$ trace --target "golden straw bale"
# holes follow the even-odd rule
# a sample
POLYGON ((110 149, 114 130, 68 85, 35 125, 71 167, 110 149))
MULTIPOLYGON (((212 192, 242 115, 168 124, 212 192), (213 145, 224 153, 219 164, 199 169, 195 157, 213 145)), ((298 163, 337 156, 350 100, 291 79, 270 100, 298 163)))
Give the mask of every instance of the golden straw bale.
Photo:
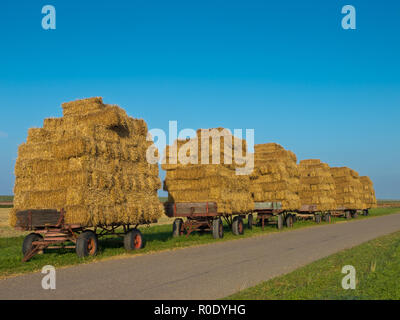
POLYGON ((146 157, 147 149, 154 144, 147 140, 147 126, 142 119, 134 119, 127 116, 125 111, 116 106, 102 104, 102 98, 91 98, 63 104, 63 119, 50 118, 44 120, 44 128, 29 130, 27 142, 19 147, 15 170, 16 179, 14 190, 15 195, 14 208, 10 216, 10 224, 15 225, 15 211, 27 209, 66 209, 66 223, 79 223, 86 227, 110 224, 134 224, 154 221, 160 217, 163 212, 163 207, 158 198, 157 190, 161 188, 161 182, 158 176, 158 164, 148 164, 146 157))
POLYGON ((104 105, 101 97, 92 97, 94 98, 89 98, 85 99, 77 100, 65 103, 62 104, 63 111, 63 115, 64 117, 74 115, 80 115, 80 116, 89 114, 93 112, 100 111, 105 108, 105 105, 104 105))
POLYGON ((276 143, 267 143, 265 144, 258 144, 254 146, 255 153, 266 153, 280 151, 285 149, 280 145, 276 143))
POLYGON ((249 192, 250 180, 249 175, 236 175, 236 168, 241 165, 236 163, 237 160, 242 158, 246 153, 245 146, 245 142, 232 136, 228 131, 224 132, 222 128, 217 128, 210 131, 201 128, 209 134, 204 136, 199 129, 195 138, 180 140, 176 140, 172 145, 167 147, 164 153, 164 157, 162 167, 166 172, 166 178, 164 182, 164 190, 168 192, 168 198, 170 202, 216 202, 217 206, 218 212, 225 214, 240 213, 245 213, 253 210, 253 203, 249 192), (202 148, 207 152, 206 157, 208 164, 201 162, 202 154, 202 148), (221 163, 212 164, 212 155, 220 157, 221 163), (228 158, 232 160, 229 164, 223 162, 228 158))
POLYGON ((363 186, 362 199, 363 204, 363 208, 361 209, 368 209, 377 207, 377 202, 374 189, 373 184, 371 180, 368 176, 362 176, 361 175, 360 180, 363 186))
POLYGON ((363 186, 361 181, 357 172, 347 167, 332 167, 330 170, 335 182, 336 192, 336 201, 339 208, 351 209, 354 210, 363 209, 364 205, 362 200, 363 190, 363 186))
POLYGON ((286 150, 280 145, 275 143, 266 143, 268 144, 255 145, 255 167, 251 176, 251 183, 250 190, 254 202, 281 202, 284 210, 295 210, 300 208, 299 187, 299 172, 297 166, 297 157, 293 152, 286 150))
POLYGON ((318 159, 307 159, 305 160, 301 160, 299 164, 300 180, 300 196, 302 205, 313 205, 317 207, 317 211, 328 211, 337 209, 336 198, 336 189, 335 182, 331 174, 330 168, 328 164, 322 162, 318 159))

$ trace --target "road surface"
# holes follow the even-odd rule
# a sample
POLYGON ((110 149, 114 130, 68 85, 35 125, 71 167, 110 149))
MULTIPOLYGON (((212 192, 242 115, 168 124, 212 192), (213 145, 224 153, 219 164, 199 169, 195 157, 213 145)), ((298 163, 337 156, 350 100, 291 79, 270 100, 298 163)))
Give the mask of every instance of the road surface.
POLYGON ((321 226, 265 235, 233 241, 222 242, 201 246, 111 260, 59 269, 56 274, 56 290, 43 290, 41 284, 44 275, 40 273, 29 274, 0 280, 0 299, 149 299, 214 299, 221 298, 279 275, 287 273, 314 261, 344 249, 349 248, 380 236, 400 230, 400 213, 374 218, 321 226))

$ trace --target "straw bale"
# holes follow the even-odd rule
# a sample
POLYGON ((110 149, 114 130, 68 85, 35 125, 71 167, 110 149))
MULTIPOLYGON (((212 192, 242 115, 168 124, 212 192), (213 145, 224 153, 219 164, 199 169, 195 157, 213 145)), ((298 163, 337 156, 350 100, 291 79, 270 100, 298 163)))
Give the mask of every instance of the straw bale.
POLYGON ((347 167, 332 167, 330 170, 335 182, 336 194, 336 198, 337 206, 346 208, 354 210, 363 209, 364 205, 362 200, 363 192, 363 186, 357 172, 347 167))
POLYGON ((92 97, 94 98, 89 98, 85 99, 77 100, 65 103, 62 104, 63 114, 64 118, 66 116, 76 115, 80 116, 87 115, 93 112, 101 111, 105 106, 103 102, 101 97, 92 97))
POLYGON ((44 120, 43 128, 29 129, 27 142, 19 147, 15 170, 16 179, 14 190, 15 195, 14 208, 10 216, 10 224, 15 225, 15 211, 26 209, 42 209, 49 208, 66 210, 66 223, 79 223, 85 226, 104 225, 114 223, 134 224, 154 221, 160 217, 163 212, 163 207, 158 199, 157 190, 161 188, 161 182, 158 176, 158 164, 149 164, 146 160, 146 149, 155 145, 150 141, 146 141, 148 131, 146 123, 141 119, 134 119, 127 116, 125 111, 116 106, 104 105, 101 98, 91 98, 63 104, 63 118, 49 118, 44 120))
POLYGON ((330 168, 328 164, 322 162, 318 159, 308 159, 304 160, 301 160, 299 164, 300 180, 300 196, 302 205, 313 205, 317 207, 317 211, 325 211, 334 210, 337 208, 336 199, 336 189, 335 182, 331 174, 330 168))
POLYGON ((281 145, 274 143, 255 145, 255 167, 251 176, 251 183, 250 190, 254 202, 281 202, 284 210, 295 210, 300 207, 299 188, 299 172, 297 166, 297 157, 293 152, 284 149, 281 145))
POLYGON ((362 196, 363 208, 361 209, 366 209, 373 208, 377 207, 377 202, 374 189, 373 184, 371 180, 368 176, 361 176, 360 178, 361 184, 362 182, 363 190, 362 196))
POLYGON ((214 137, 214 147, 211 138, 205 142, 206 138, 200 136, 200 128, 197 132, 196 137, 190 139, 180 140, 176 140, 172 146, 167 146, 164 154, 164 158, 162 168, 167 171, 164 183, 164 190, 169 192, 169 202, 217 202, 218 212, 225 214, 240 213, 244 213, 253 210, 253 203, 249 192, 250 180, 249 175, 236 175, 235 169, 240 165, 235 162, 239 157, 243 157, 246 153, 245 142, 232 136, 228 132, 226 136, 220 136, 219 133, 223 132, 223 128, 218 128, 211 132, 211 137, 214 137), (209 150, 208 164, 201 163, 201 148, 204 147, 209 150), (181 163, 176 157, 180 154, 184 155, 193 162, 181 163), (220 155, 222 163, 212 164, 212 155, 220 155), (228 164, 224 163, 226 157, 231 157, 232 163, 228 164), (171 156, 171 150, 174 154, 171 156))

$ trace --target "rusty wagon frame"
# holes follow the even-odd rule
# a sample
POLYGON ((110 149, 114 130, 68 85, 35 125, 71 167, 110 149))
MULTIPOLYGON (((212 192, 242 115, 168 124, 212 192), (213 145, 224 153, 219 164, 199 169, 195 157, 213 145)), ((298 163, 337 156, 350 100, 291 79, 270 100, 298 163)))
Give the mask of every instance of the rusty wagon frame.
MULTIPOLYGON (((217 239, 222 238, 224 233, 222 219, 229 225, 234 235, 240 235, 244 234, 244 223, 243 221, 250 212, 246 213, 239 213, 225 214, 218 212, 217 203, 215 202, 166 202, 164 205, 166 215, 171 218, 175 218, 173 225, 173 236, 178 237, 184 235, 188 236, 195 231, 204 232, 212 232, 213 237, 217 239)), ((253 226, 249 224, 250 229, 253 226)))
POLYGON ((282 209, 282 202, 254 202, 254 211, 257 215, 256 221, 253 223, 255 224, 259 223, 264 231, 265 225, 276 225, 279 230, 285 225, 290 228, 292 227, 295 222, 295 216, 290 212, 286 210, 282 209))
MULTIPOLYGON (((43 253, 45 249, 75 249, 78 256, 83 257, 96 254, 98 250, 98 239, 105 236, 111 235, 124 237, 124 247, 128 250, 137 250, 143 248, 144 244, 144 240, 141 232, 137 228, 139 224, 134 225, 126 224, 97 225, 90 229, 79 224, 65 224, 65 210, 47 209, 33 209, 20 211, 16 213, 17 220, 15 229, 22 231, 33 231, 24 238, 22 248, 23 256, 22 261, 25 262, 29 260, 37 254, 43 253), (65 244, 69 242, 73 244, 65 244)), ((148 224, 151 222, 145 222, 141 224, 148 224)))
POLYGON ((322 220, 326 222, 330 223, 333 215, 333 211, 327 210, 328 211, 323 211, 319 210, 317 205, 303 205, 299 208, 301 209, 296 210, 296 216, 298 219, 307 220, 313 220, 317 223, 320 223, 322 220))
POLYGON ((348 220, 354 218, 354 219, 358 217, 358 214, 367 215, 369 214, 369 209, 356 209, 344 207, 339 207, 335 210, 334 210, 331 212, 332 216, 337 217, 343 217, 347 219, 348 220))
POLYGON ((297 217, 305 220, 309 219, 313 219, 316 223, 320 223, 321 219, 327 222, 331 222, 332 217, 343 217, 348 220, 353 218, 357 218, 358 214, 360 213, 366 216, 369 214, 369 209, 352 209, 344 207, 339 207, 335 210, 321 211, 317 209, 317 205, 302 205, 302 207, 298 210, 296 212, 297 217))

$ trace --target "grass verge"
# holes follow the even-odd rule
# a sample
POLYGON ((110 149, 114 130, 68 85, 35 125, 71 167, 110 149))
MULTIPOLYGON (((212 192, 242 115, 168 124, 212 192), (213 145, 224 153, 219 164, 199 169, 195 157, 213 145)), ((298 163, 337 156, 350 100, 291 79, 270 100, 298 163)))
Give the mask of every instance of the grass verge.
POLYGON ((392 234, 375 239, 350 249, 345 250, 307 265, 283 276, 278 277, 225 298, 231 300, 277 300, 286 299, 290 300, 309 299, 328 299, 343 300, 366 299, 375 300, 400 299, 400 288, 398 280, 400 276, 400 231, 392 234), (341 284, 344 276, 341 272, 344 265, 351 265, 355 267, 356 273, 356 290, 344 290, 341 284))
POLYGON ((0 202, 13 202, 14 196, 4 195, 0 195, 0 202))
MULTIPOLYGON (((45 265, 50 264, 56 267, 99 261, 108 258, 118 256, 132 256, 132 255, 186 247, 231 240, 244 238, 276 232, 285 232, 289 230, 302 228, 317 225, 312 221, 299 221, 290 229, 285 228, 281 231, 278 231, 275 226, 267 226, 263 232, 260 227, 256 226, 251 230, 246 229, 244 235, 240 237, 233 235, 229 229, 225 225, 225 234, 223 239, 214 240, 210 233, 198 234, 200 233, 193 234, 188 237, 185 236, 177 238, 172 237, 172 228, 170 223, 166 224, 140 228, 146 241, 146 247, 140 251, 128 252, 125 251, 122 244, 122 238, 110 237, 101 238, 99 241, 99 254, 95 257, 90 257, 82 259, 78 258, 73 250, 48 250, 45 254, 36 256, 30 261, 26 263, 21 262, 22 255, 21 248, 24 237, 22 236, 16 237, 0 238, 0 277, 4 277, 17 274, 36 271, 40 270, 45 265)), ((365 219, 393 213, 400 212, 400 208, 379 208, 371 210, 371 214, 367 217, 361 216, 357 219, 365 219)), ((347 220, 340 218, 334 218, 331 223, 343 222, 347 220)), ((327 224, 323 222, 320 224, 327 224)))

